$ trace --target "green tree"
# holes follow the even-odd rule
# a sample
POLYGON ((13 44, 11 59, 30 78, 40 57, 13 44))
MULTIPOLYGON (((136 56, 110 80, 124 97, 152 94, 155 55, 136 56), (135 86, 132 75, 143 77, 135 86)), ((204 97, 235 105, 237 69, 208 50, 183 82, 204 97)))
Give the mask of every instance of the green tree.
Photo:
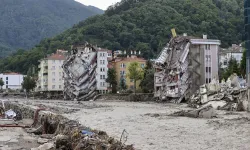
POLYGON ((225 80, 229 78, 228 77, 232 75, 233 73, 237 73, 235 74, 240 75, 240 72, 239 65, 236 60, 237 59, 232 58, 229 60, 228 67, 225 69, 224 70, 222 74, 224 74, 222 76, 225 80))
POLYGON ((25 76, 22 84, 22 88, 26 90, 27 94, 28 93, 36 87, 36 83, 35 79, 30 76, 26 76, 26 78, 25 76))
POLYGON ((133 79, 134 85, 134 93, 136 93, 136 83, 137 81, 142 79, 143 77, 143 71, 139 64, 140 63, 134 62, 132 63, 128 66, 128 72, 129 70, 128 76, 132 81, 133 79))
POLYGON ((0 84, 1 88, 2 91, 2 86, 4 86, 4 82, 1 78, 0 80, 0 84))
POLYGON ((144 69, 144 73, 143 78, 140 84, 141 89, 142 87, 143 92, 150 93, 152 93, 154 89, 154 74, 155 72, 151 62, 149 61, 147 61, 146 66, 144 69))
POLYGON ((120 79, 120 89, 122 90, 126 90, 127 88, 126 84, 125 77, 122 76, 120 79))
POLYGON ((107 75, 108 73, 108 76, 106 80, 106 83, 107 81, 110 85, 111 88, 112 86, 112 93, 116 93, 117 91, 117 85, 116 74, 116 70, 114 68, 110 68, 112 69, 109 69, 107 75))

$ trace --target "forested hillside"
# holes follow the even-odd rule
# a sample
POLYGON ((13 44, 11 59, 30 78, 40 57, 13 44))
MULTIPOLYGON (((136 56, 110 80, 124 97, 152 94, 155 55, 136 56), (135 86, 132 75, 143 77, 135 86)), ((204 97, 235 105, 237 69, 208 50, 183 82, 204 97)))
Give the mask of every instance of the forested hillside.
POLYGON ((92 6, 85 6, 73 0, 0 0, 0 58, 5 56, 11 53, 17 49, 29 49, 38 44, 41 40, 45 38, 54 36, 58 34, 71 27, 75 24, 91 16, 102 13, 102 10, 101 10, 92 6))
POLYGON ((58 48, 69 50, 71 44, 87 41, 93 44, 113 50, 120 49, 132 49, 141 50, 144 57, 147 58, 151 58, 157 55, 161 49, 168 41, 171 36, 171 28, 175 28, 178 34, 186 33, 190 35, 202 37, 202 34, 207 34, 208 38, 219 39, 222 41, 222 47, 227 47, 233 43, 240 43, 243 30, 243 0, 122 0, 122 2, 118 3, 107 10, 104 15, 95 16, 83 21, 61 34, 53 38, 43 40, 41 43, 28 52, 20 52, 4 60, 0 61, 0 68, 4 70, 11 70, 25 73, 31 64, 38 64, 37 60, 53 52, 58 48))

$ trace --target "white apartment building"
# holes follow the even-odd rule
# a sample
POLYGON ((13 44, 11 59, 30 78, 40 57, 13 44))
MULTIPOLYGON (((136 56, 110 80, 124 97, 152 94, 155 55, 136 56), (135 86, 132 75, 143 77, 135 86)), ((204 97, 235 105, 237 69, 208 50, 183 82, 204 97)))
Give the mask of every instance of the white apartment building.
POLYGON ((24 75, 17 73, 11 72, 13 73, 6 73, 0 74, 0 80, 1 78, 4 82, 4 87, 3 85, 2 89, 11 89, 13 90, 22 89, 22 84, 24 76, 24 75))
POLYGON ((107 72, 108 74, 108 68, 109 62, 112 58, 112 52, 113 51, 109 50, 98 48, 97 55, 97 64, 96 73, 97 89, 98 91, 103 94, 103 93, 107 93, 108 92, 108 88, 109 86, 107 82, 106 83, 106 79, 108 75, 107 72))
POLYGON ((229 63, 230 59, 235 59, 239 65, 242 59, 243 53, 243 49, 242 47, 235 44, 233 44, 232 47, 231 47, 227 49, 221 49, 219 53, 219 59, 220 67, 223 68, 227 68, 229 63))
POLYGON ((53 54, 44 59, 40 60, 40 65, 37 67, 40 69, 38 73, 38 78, 36 91, 46 92, 47 91, 63 91, 64 87, 63 72, 62 66, 65 59, 66 59, 64 51, 60 50, 58 50, 56 54, 53 54))

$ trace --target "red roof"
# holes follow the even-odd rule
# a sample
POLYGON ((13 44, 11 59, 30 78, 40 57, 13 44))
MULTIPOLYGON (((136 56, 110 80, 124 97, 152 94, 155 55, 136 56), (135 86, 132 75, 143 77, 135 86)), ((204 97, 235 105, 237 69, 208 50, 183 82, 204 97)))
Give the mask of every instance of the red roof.
POLYGON ((64 60, 67 58, 62 54, 57 54, 59 53, 55 54, 53 54, 47 58, 49 59, 47 60, 64 60))
POLYGON ((21 74, 14 72, 11 72, 7 73, 2 73, 5 75, 21 75, 21 74))

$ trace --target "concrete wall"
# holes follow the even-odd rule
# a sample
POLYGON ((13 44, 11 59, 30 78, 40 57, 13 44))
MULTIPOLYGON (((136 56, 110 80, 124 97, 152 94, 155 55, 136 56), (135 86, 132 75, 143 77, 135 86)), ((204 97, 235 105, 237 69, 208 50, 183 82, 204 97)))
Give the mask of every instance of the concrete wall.
POLYGON ((97 54, 97 66, 96 71, 97 75, 96 73, 97 86, 97 90, 101 91, 105 91, 108 90, 108 85, 106 81, 108 69, 108 52, 106 51, 98 51, 97 54), (102 75, 102 80, 101 78, 102 75))
POLYGON ((23 81, 24 76, 20 74, 13 75, 11 74, 0 74, 0 78, 4 81, 4 86, 1 88, 5 89, 9 88, 10 89, 22 89, 22 85, 21 85, 23 81))
POLYGON ((48 60, 48 90, 51 91, 63 91, 64 87, 63 74, 62 66, 63 62, 63 60, 48 60))

